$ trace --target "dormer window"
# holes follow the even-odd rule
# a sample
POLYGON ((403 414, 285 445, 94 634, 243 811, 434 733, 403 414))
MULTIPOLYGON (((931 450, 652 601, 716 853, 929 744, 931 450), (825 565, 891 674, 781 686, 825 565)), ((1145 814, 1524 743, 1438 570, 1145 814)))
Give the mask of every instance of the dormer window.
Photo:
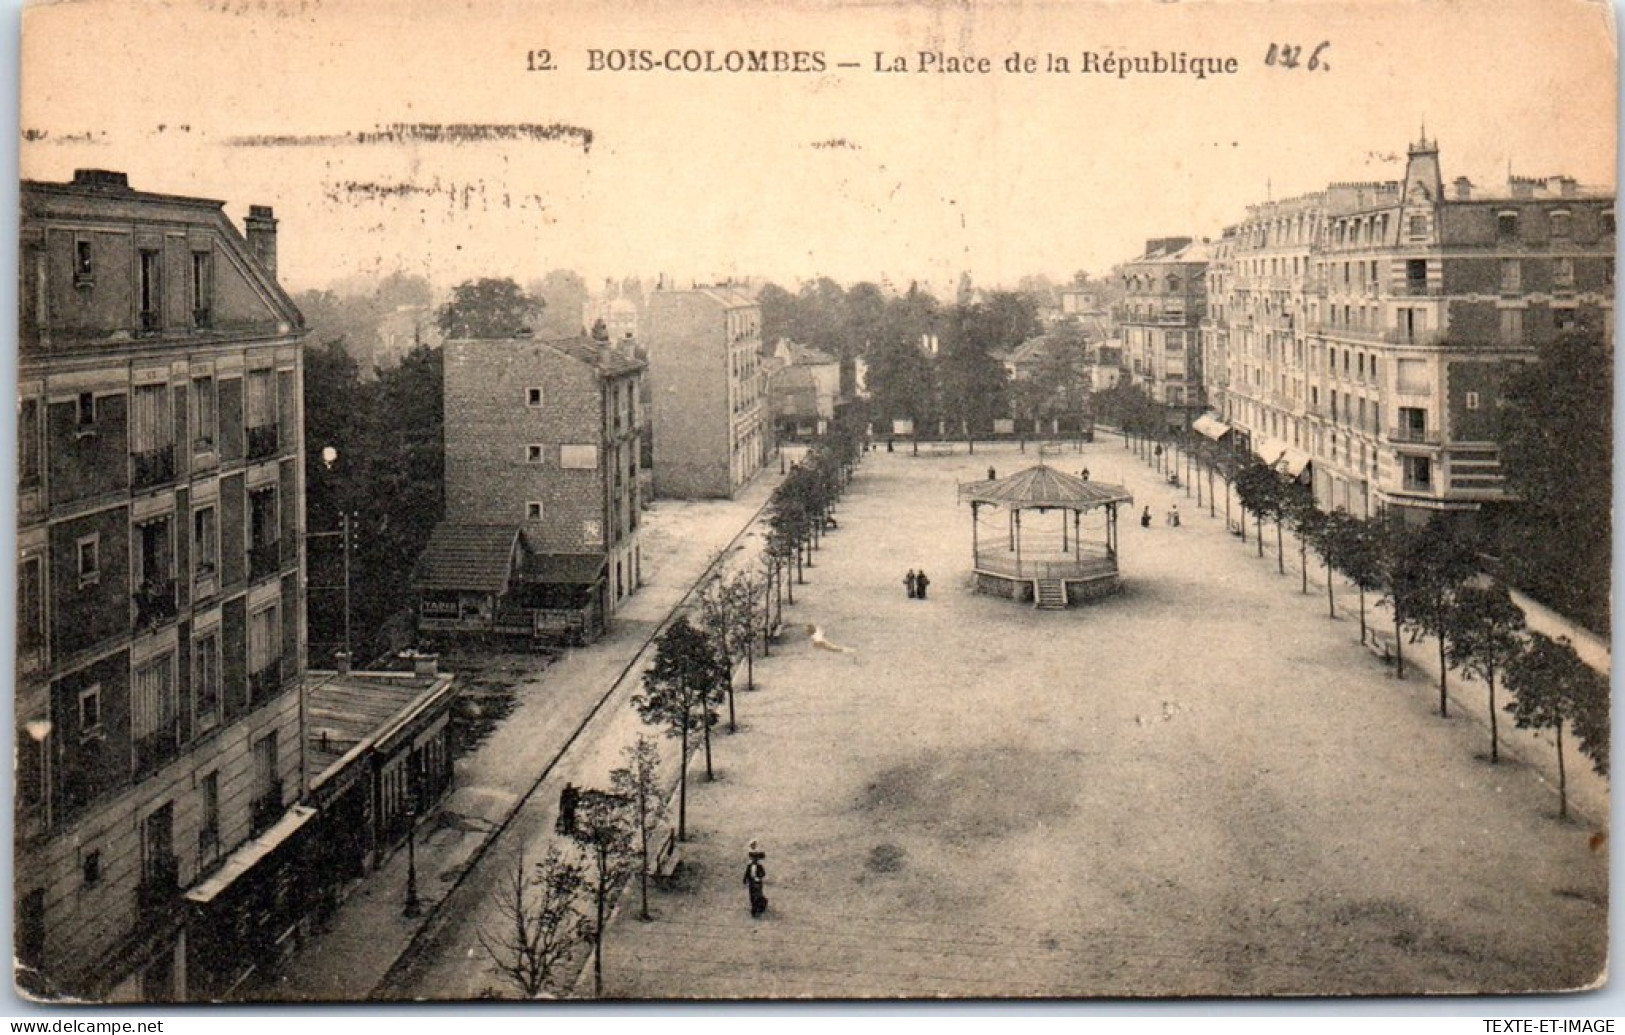
POLYGON ((1508 210, 1499 212, 1497 216, 1497 229, 1498 237, 1502 240, 1515 240, 1518 236, 1518 212, 1508 210))

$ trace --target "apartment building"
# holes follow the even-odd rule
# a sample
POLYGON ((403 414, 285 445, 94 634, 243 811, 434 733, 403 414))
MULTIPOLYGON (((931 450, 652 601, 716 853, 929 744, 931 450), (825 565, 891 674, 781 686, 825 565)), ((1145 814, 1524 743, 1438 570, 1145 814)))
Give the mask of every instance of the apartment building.
POLYGON ((291 917, 284 901, 248 904, 244 895, 290 858, 310 810, 293 807, 304 787, 301 685, 304 651, 302 317, 276 281, 276 220, 270 207, 252 206, 241 233, 216 201, 135 190, 122 173, 84 170, 67 183, 22 183, 18 413, 19 469, 14 903, 19 985, 42 994, 120 1001, 186 999, 189 973, 207 973, 210 961, 188 953, 188 926, 218 923, 268 931, 291 917), (185 898, 207 879, 217 890, 205 902, 185 898))
POLYGON ((1147 240, 1144 252, 1121 269, 1121 282, 1124 294, 1116 313, 1121 342, 1124 379, 1138 386, 1162 407, 1170 429, 1187 429, 1204 408, 1201 337, 1200 328, 1206 305, 1207 244, 1184 236, 1147 240))

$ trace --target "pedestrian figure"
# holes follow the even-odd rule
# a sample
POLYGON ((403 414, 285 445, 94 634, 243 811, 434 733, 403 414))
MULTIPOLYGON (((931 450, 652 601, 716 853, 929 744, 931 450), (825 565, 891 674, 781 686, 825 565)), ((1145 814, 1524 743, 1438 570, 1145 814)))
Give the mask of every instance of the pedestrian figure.
POLYGON ((1180 527, 1180 517, 1177 504, 1173 504, 1170 508, 1167 515, 1167 524, 1171 527, 1180 527))
POLYGON ((904 581, 908 599, 914 599, 919 595, 918 586, 918 577, 914 570, 910 569, 906 575, 904 581))
POLYGON ((1090 470, 1086 467, 1084 467, 1081 472, 1081 480, 1087 482, 1090 478, 1090 470))
POLYGON ((922 569, 916 576, 916 583, 917 595, 919 599, 926 599, 927 591, 930 581, 926 574, 922 569))
POLYGON ((1147 529, 1151 527, 1152 517, 1149 506, 1146 506, 1143 511, 1140 520, 1141 527, 1147 529))
POLYGON ((758 841, 752 840, 749 845, 747 866, 744 873, 743 882, 748 891, 752 917, 759 917, 768 908, 768 901, 764 893, 765 877, 765 868, 762 862, 766 854, 758 848, 758 841))
POLYGON ((567 837, 574 836, 576 825, 576 813, 579 800, 580 791, 568 782, 560 793, 557 829, 560 834, 567 837))
POLYGON ((894 439, 887 439, 886 449, 887 453, 894 453, 894 439))
POLYGON ((996 480, 996 471, 993 466, 989 466, 987 470, 987 480, 992 481, 996 480))

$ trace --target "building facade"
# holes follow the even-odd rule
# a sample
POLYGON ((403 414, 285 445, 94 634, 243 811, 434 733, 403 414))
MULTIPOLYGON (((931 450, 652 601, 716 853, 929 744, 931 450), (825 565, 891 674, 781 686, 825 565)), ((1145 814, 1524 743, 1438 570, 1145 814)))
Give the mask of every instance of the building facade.
POLYGON ((650 296, 641 323, 651 382, 654 489, 658 496, 680 498, 731 498, 761 470, 773 448, 772 426, 761 353, 761 312, 753 298, 735 287, 711 287, 657 292, 650 296))
POLYGON ((841 367, 838 359, 822 350, 781 339, 774 348, 767 377, 771 397, 777 440, 823 435, 843 402, 840 389, 841 367))
POLYGON ((453 340, 445 345, 445 438, 446 516, 417 567, 421 630, 522 632, 552 638, 591 640, 641 582, 639 464, 645 421, 640 397, 644 363, 635 357, 630 341, 611 345, 580 337, 547 341, 522 338, 499 340, 453 340))
POLYGON ((1163 408, 1168 428, 1187 429, 1204 408, 1201 336, 1200 329, 1206 306, 1207 245, 1184 236, 1148 240, 1143 254, 1125 265, 1120 273, 1123 298, 1116 311, 1123 352, 1123 380, 1139 387, 1163 408))
POLYGON ((1312 481, 1318 504, 1362 516, 1392 506, 1420 520, 1435 511, 1473 512, 1504 499, 1497 441, 1502 381, 1512 365, 1535 359, 1542 345, 1565 331, 1588 328, 1611 337, 1614 264, 1614 196, 1582 188, 1569 177, 1510 178, 1502 190, 1484 192, 1462 177, 1445 187, 1437 143, 1424 139, 1410 146, 1403 181, 1331 184, 1325 191, 1250 208, 1247 220, 1226 234, 1234 249, 1209 277, 1221 298, 1204 333, 1217 377, 1212 385, 1219 416, 1250 440, 1254 452, 1312 481))
POLYGON ((302 318, 276 280, 276 221, 271 209, 254 205, 240 234, 218 202, 132 190, 123 174, 80 170, 70 183, 22 183, 16 740, 18 750, 14 887, 19 984, 41 992, 122 1001, 183 999, 189 970, 187 889, 234 864, 236 850, 280 824, 304 788, 301 682, 304 655, 302 371, 302 318))

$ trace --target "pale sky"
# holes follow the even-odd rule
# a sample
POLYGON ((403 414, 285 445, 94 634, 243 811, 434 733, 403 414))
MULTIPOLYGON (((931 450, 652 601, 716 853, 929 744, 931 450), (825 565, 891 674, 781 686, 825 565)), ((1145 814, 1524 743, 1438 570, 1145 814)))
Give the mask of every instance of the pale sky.
POLYGON ((24 178, 59 180, 86 166, 126 170, 137 189, 221 198, 238 225, 249 204, 272 204, 280 220, 281 280, 296 291, 358 273, 421 272, 443 285, 479 274, 534 278, 553 268, 575 268, 594 286, 607 276, 667 274, 680 283, 743 275, 952 284, 961 270, 989 286, 1039 272, 1058 279, 1130 259, 1149 236, 1214 236, 1253 202, 1321 188, 1331 180, 1396 179, 1421 122, 1439 143, 1446 180, 1465 174, 1481 186, 1503 184, 1509 163, 1518 175, 1570 174, 1599 187, 1615 183, 1616 59, 1610 8, 1578 0, 1315 3, 660 3, 341 2, 304 0, 138 3, 86 0, 34 7, 24 14, 21 165, 24 178), (824 73, 589 72, 590 49, 674 50, 793 49, 822 52, 824 73), (590 149, 579 136, 474 142, 354 143, 345 138, 396 123, 568 126, 592 131, 590 149), (1080 74, 1082 52, 1147 55, 1152 51, 1237 60, 1234 76, 1080 74), (992 74, 874 72, 877 51, 915 63, 921 50, 990 58, 992 74), (1320 70, 1274 68, 1264 62, 1271 42, 1302 45, 1302 61, 1324 40, 1320 70), (1005 72, 1010 52, 1067 57, 1070 74, 1005 72), (526 51, 546 48, 557 70, 528 73, 526 51), (283 138, 276 146, 245 146, 244 138, 283 138))

